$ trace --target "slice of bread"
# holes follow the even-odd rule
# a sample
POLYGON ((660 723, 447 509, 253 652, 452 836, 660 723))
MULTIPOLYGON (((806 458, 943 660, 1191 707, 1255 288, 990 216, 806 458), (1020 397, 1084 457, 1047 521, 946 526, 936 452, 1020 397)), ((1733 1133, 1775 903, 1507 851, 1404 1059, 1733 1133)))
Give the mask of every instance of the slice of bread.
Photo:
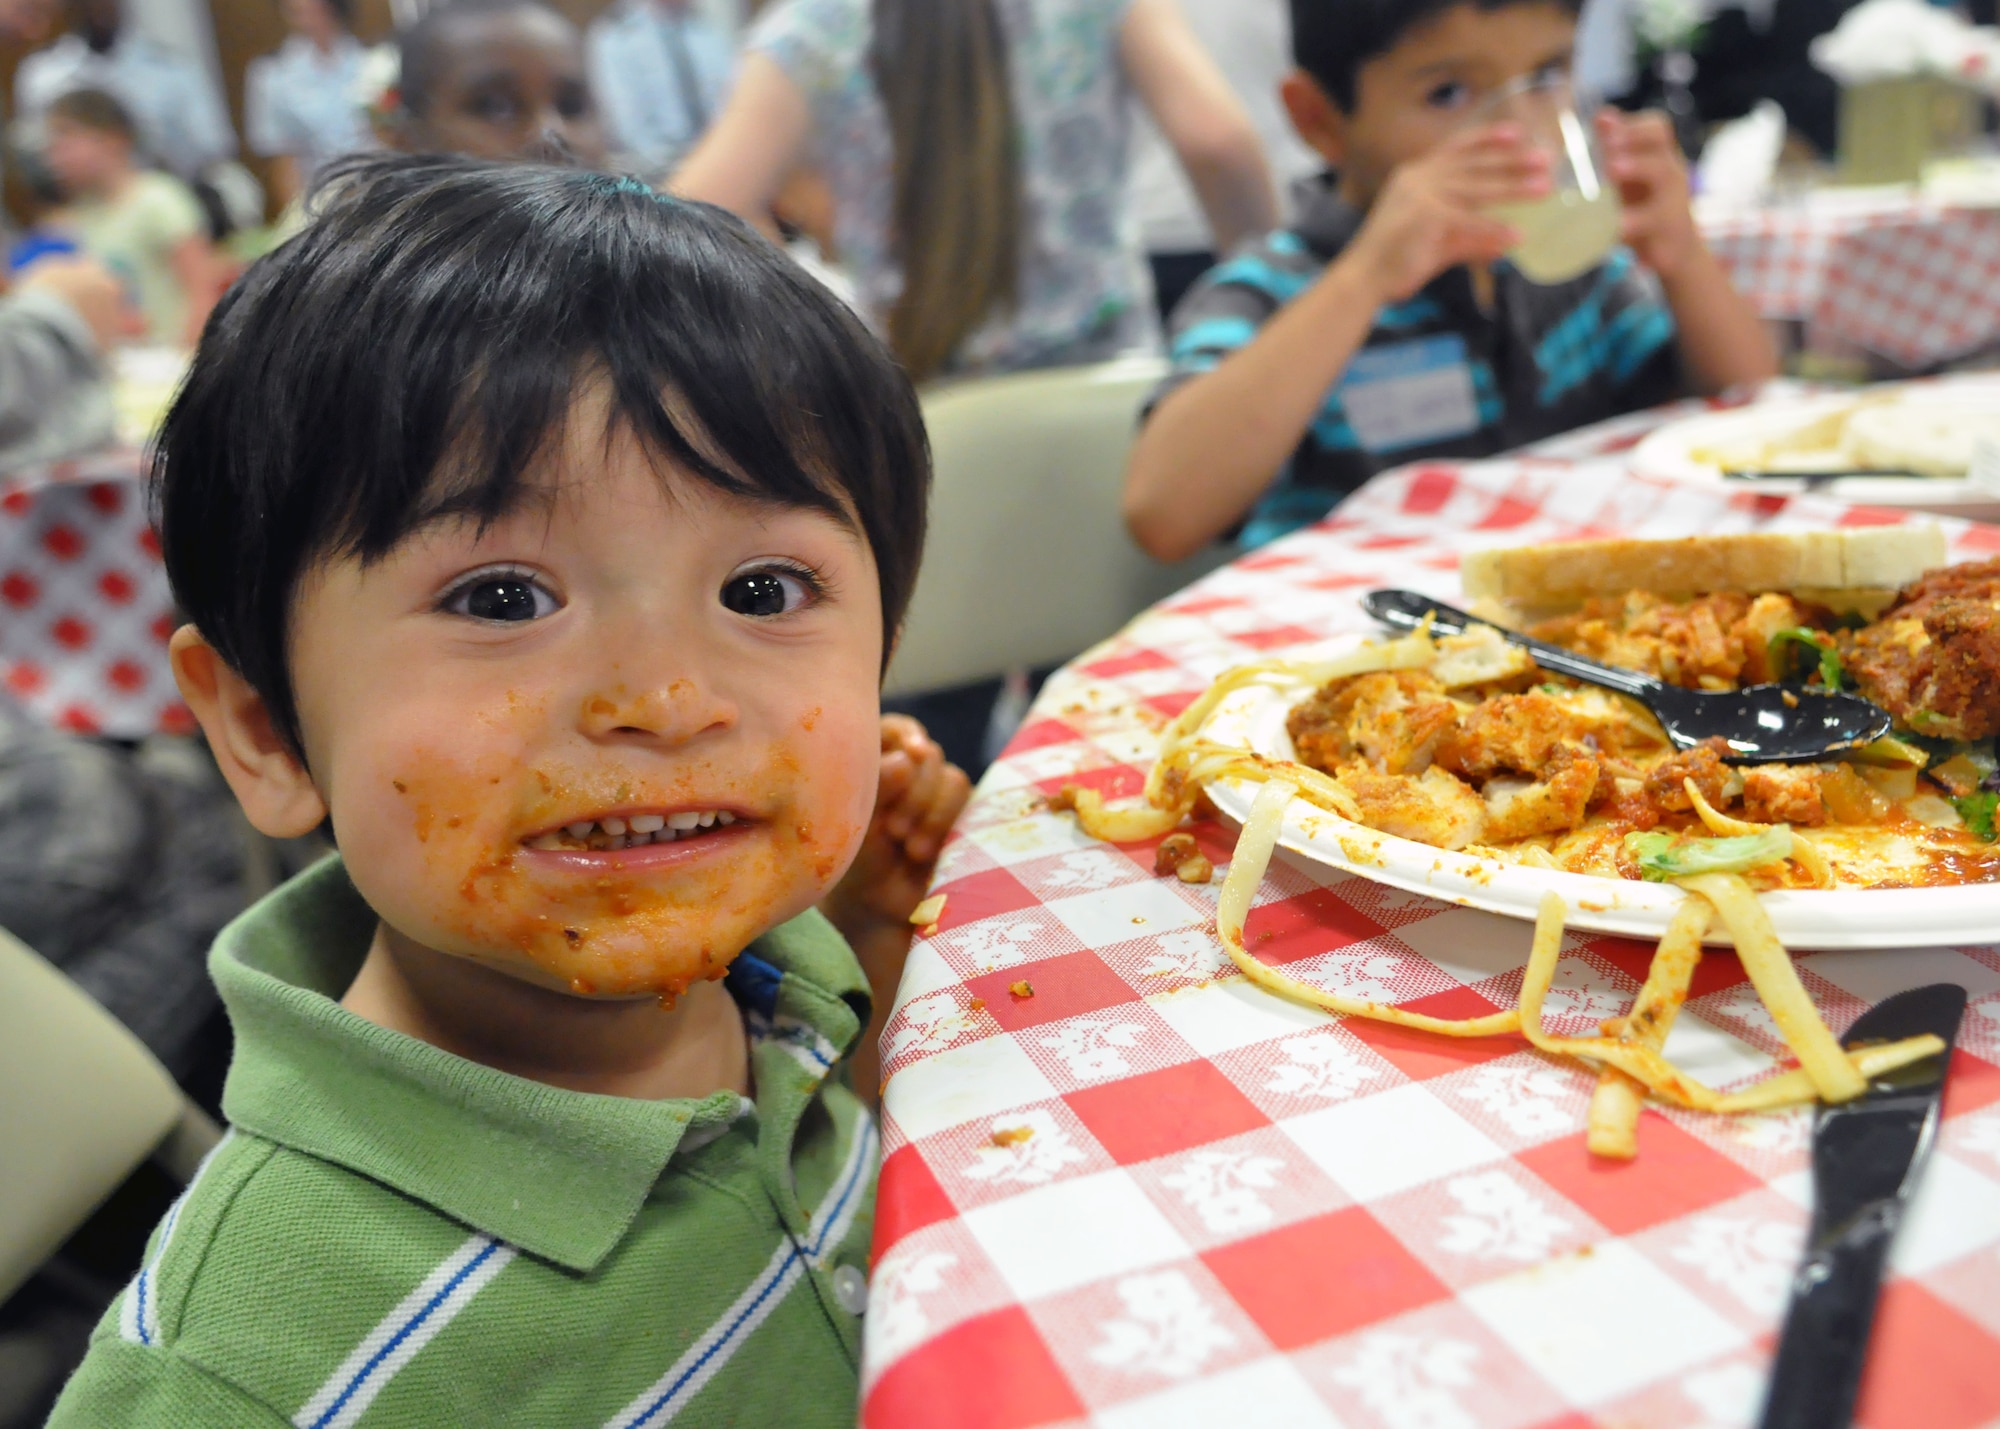
POLYGON ((1946 562, 1947 547, 1943 529, 1931 522, 1822 532, 1733 534, 1661 540, 1618 539, 1569 542, 1470 553, 1460 567, 1466 599, 1491 602, 1526 611, 1571 610, 1589 598, 1643 591, 1669 598, 1725 592, 1812 592, 1817 599, 1852 594, 1856 605, 1871 604, 1946 562))

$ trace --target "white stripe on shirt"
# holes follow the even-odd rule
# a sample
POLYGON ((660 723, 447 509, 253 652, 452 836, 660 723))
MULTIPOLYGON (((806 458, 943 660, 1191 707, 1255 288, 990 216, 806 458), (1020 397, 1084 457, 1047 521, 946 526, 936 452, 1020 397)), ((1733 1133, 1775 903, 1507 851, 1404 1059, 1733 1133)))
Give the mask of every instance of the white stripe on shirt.
POLYGON ((789 1237, 782 1240, 767 1265, 723 1315, 662 1376, 609 1422, 605 1429, 653 1429, 672 1420, 728 1362, 735 1352, 777 1307, 804 1273, 804 1260, 797 1243, 789 1237))
POLYGON ((126 1341, 147 1346, 156 1345, 160 1338, 158 1311, 158 1281, 160 1270, 172 1241, 182 1211, 192 1196, 203 1175, 234 1134, 231 1130, 226 1132, 202 1159, 180 1196, 171 1205, 163 1220, 157 1245, 124 1295, 119 1315, 119 1334, 126 1341))
POLYGON ((481 1234, 473 1234, 376 1325, 291 1420, 296 1429, 349 1429, 402 1368, 433 1338, 518 1254, 514 1247, 481 1234))
POLYGON ((809 1223, 803 1245, 788 1236, 781 1241, 767 1265, 712 1327, 697 1339, 664 1375, 609 1421, 605 1429, 657 1429, 677 1416, 722 1369, 802 1277, 808 1263, 817 1268, 845 1238, 861 1207, 878 1137, 872 1118, 860 1111, 844 1165, 809 1223))
POLYGON ((878 1139, 873 1120, 866 1111, 859 1111, 847 1161, 812 1218, 804 1247, 805 1255, 817 1269, 844 1240, 865 1198, 865 1188, 878 1139))

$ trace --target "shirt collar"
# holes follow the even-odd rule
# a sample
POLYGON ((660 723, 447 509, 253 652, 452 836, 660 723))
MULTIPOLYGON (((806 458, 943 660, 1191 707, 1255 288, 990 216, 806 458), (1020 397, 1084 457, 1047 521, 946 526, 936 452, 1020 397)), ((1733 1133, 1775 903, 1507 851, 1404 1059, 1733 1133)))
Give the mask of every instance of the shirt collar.
POLYGON ((1358 232, 1367 216, 1338 193, 1338 176, 1333 170, 1296 181, 1292 189, 1295 215, 1295 230, 1323 263, 1330 263, 1340 255, 1358 232))
POLYGON ((364 49, 356 37, 344 34, 337 38, 331 52, 322 52, 312 40, 301 34, 292 34, 280 46, 281 58, 291 63, 304 64, 331 71, 343 67, 364 49))
MULTIPOLYGON (((338 1005, 370 945, 378 921, 334 857, 292 881, 242 915, 218 936, 210 967, 234 1025, 236 1048, 223 1105, 232 1125, 372 1178, 480 1231, 576 1271, 590 1270, 619 1243, 678 1147, 711 1141, 743 1112, 742 1099, 725 1091, 701 1100, 650 1101, 569 1091, 503 1073, 361 1019, 338 1005)), ((807 1023, 827 1046, 843 1054, 867 1021, 867 983, 846 944, 817 912, 809 912, 759 938, 746 953, 790 1021, 807 1023)), ((760 1067, 759 1107, 768 1093, 760 1067)))

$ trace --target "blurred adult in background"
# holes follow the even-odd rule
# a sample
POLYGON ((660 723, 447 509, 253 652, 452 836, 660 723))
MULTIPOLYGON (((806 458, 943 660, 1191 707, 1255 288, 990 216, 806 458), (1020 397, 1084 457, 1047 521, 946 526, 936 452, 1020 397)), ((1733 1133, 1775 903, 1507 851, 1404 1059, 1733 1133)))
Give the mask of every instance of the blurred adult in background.
MULTIPOLYGON (((1286 0, 1178 0, 1178 7, 1245 107, 1279 186, 1282 209, 1290 186, 1323 166, 1290 125, 1278 93, 1281 81, 1292 68, 1289 15, 1286 0)), ((1188 180, 1156 128, 1142 118, 1132 180, 1134 199, 1163 319, 1197 278, 1217 261, 1219 251, 1188 180)))
POLYGON ((102 90, 78 89, 59 95, 46 110, 46 160, 62 199, 62 207, 47 220, 48 227, 72 238, 83 253, 100 261, 130 285, 144 319, 146 339, 157 344, 191 347, 221 291, 221 260, 209 238, 207 217, 190 189, 174 176, 137 166, 135 122, 116 98, 102 90))
POLYGON ((275 53, 252 60, 245 73, 245 126, 249 147, 272 160, 274 201, 281 209, 310 186, 315 171, 327 161, 368 146, 368 134, 354 94, 366 50, 351 32, 351 0, 278 0, 290 35, 275 53))
POLYGON ((599 169, 607 162, 608 143, 587 73, 582 32, 565 16, 537 0, 455 0, 430 11, 398 39, 402 66, 394 103, 379 136, 388 146, 410 152, 456 153, 478 158, 568 162, 599 169))
POLYGON ((836 258, 854 276, 861 308, 917 379, 1098 360, 1159 341, 1150 280, 1129 203, 1130 97, 1135 91, 1186 168, 1220 246, 1269 229, 1277 203, 1255 129, 1171 0, 778 0, 754 27, 732 96, 713 128, 674 178, 675 189, 766 223, 776 194, 797 167, 815 163, 832 196, 836 258))
POLYGON ((125 25, 120 0, 69 0, 69 33, 21 61, 14 80, 15 113, 28 128, 33 146, 50 103, 67 91, 86 88, 101 90, 116 97, 133 119, 141 147, 149 158, 190 183, 236 152, 236 138, 217 90, 199 64, 125 25))
POLYGON ((637 161, 648 175, 665 176, 694 146, 724 105, 735 73, 734 38, 690 0, 619 0, 589 27, 587 39, 590 74, 610 132, 620 150, 637 161))

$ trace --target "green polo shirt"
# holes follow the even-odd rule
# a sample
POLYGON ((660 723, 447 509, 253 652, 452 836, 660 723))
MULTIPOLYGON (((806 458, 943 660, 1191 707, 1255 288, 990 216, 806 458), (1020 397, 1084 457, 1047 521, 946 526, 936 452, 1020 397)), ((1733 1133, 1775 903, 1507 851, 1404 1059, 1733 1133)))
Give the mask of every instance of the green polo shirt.
POLYGON ((233 1129, 154 1233, 138 1276, 108 1311, 50 1423, 66 1426, 468 1426, 851 1425, 856 1417, 858 1344, 879 1146, 872 1119, 834 1069, 867 1020, 867 982, 843 939, 815 912, 772 930, 737 961, 729 981, 751 1029, 755 1104, 728 1092, 697 1101, 649 1101, 570 1092, 498 1072, 358 1018, 337 1003, 357 972, 377 921, 333 859, 265 898, 220 935, 210 961, 238 1039, 223 1106, 233 1129))

